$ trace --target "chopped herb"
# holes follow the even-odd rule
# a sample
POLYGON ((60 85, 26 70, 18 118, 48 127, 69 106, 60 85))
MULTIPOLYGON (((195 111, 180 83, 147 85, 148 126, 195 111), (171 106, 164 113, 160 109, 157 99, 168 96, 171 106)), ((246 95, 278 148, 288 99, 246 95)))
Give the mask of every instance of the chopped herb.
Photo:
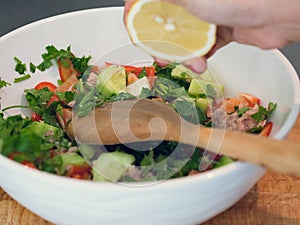
POLYGON ((257 126, 259 127, 255 127, 248 130, 248 132, 253 133, 259 133, 262 129, 264 127, 260 126, 257 126))
POLYGON ((240 117, 246 112, 250 110, 250 108, 249 107, 245 107, 239 110, 238 108, 236 111, 239 117, 240 117))
POLYGON ((30 71, 31 73, 35 73, 36 69, 36 67, 31 61, 30 64, 30 71))
POLYGON ((56 94, 59 98, 60 100, 64 102, 69 103, 74 100, 74 97, 75 93, 71 91, 66 91, 68 92, 56 92, 56 94))
POLYGON ((147 73, 145 67, 144 67, 140 73, 139 72, 138 78, 141 78, 147 76, 147 73))
POLYGON ((0 89, 9 85, 10 87, 11 85, 11 84, 3 80, 2 79, 0 76, 0 89))
POLYGON ((14 57, 15 63, 16 61, 15 71, 19 73, 21 75, 25 74, 26 70, 27 72, 26 64, 21 61, 21 60, 16 57, 14 57))
POLYGON ((277 106, 277 104, 276 103, 270 102, 268 105, 268 119, 276 108, 277 106))
POLYGON ((14 79, 14 83, 17 83, 28 79, 32 76, 28 74, 27 74, 21 77, 16 78, 14 79))
POLYGON ((206 119, 206 117, 204 113, 197 107, 196 108, 195 102, 189 101, 183 98, 177 98, 172 104, 172 105, 176 110, 179 115, 183 118, 190 122, 195 124, 199 124, 203 123, 206 119))
POLYGON ((264 107, 263 106, 259 106, 259 108, 258 112, 254 114, 251 116, 256 122, 260 122, 269 118, 274 110, 276 109, 277 104, 275 103, 270 102, 267 109, 264 107))
POLYGON ((44 71, 54 65, 53 64, 51 61, 52 60, 45 60, 39 64, 36 68, 42 72, 44 71))
MULTIPOLYGON (((30 71, 33 75, 35 73, 37 69, 42 72, 43 72, 53 66, 53 60, 57 62, 59 60, 60 60, 63 66, 67 68, 69 68, 70 67, 69 62, 70 59, 74 67, 74 69, 81 73, 83 73, 88 67, 88 63, 91 58, 91 56, 86 57, 84 56, 80 58, 75 57, 73 53, 71 51, 71 46, 68 46, 66 50, 65 49, 61 49, 59 50, 55 47, 52 45, 50 45, 46 47, 46 52, 41 55, 43 61, 36 65, 31 62, 29 64, 30 71)), ((16 61, 15 71, 19 73, 20 75, 24 75, 27 70, 27 68, 26 64, 22 62, 19 58, 15 57, 14 56, 15 63, 16 61)), ((15 79, 15 82, 19 82, 29 78, 31 77, 28 73, 25 77, 15 79)))
POLYGON ((217 93, 216 92, 216 91, 212 85, 211 84, 207 84, 209 85, 206 85, 206 91, 207 97, 215 97, 217 93))
POLYGON ((91 56, 86 57, 84 56, 81 58, 71 58, 71 60, 75 70, 80 71, 78 72, 83 73, 89 68, 88 63, 91 58, 91 56))

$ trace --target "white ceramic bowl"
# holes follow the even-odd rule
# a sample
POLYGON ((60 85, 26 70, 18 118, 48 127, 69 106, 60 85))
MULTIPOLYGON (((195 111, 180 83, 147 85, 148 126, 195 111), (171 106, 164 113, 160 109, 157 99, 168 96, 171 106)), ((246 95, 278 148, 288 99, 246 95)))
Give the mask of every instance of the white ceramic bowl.
MULTIPOLYGON (((26 168, 0 155, 0 183, 2 188, 17 201, 38 215, 56 224, 68 224, 73 225, 92 224, 147 224, 174 225, 195 224, 205 221, 228 208, 235 203, 248 192, 263 174, 265 170, 260 167, 240 162, 236 162, 221 168, 190 177, 170 180, 154 185, 141 184, 135 187, 111 183, 96 183, 65 178, 26 168)), ((111 50, 130 43, 124 28, 122 20, 123 8, 105 8, 75 12, 46 19, 23 27, 0 38, 0 70, 1 78, 12 83, 14 78, 14 55, 27 62, 40 63, 40 56, 44 51, 45 46, 52 44, 60 48, 64 48, 71 44, 73 50, 78 56, 89 55, 100 58, 104 55, 108 55, 111 50)), ((249 92, 260 97, 265 104, 270 101, 277 102, 278 107, 273 117, 274 127, 271 135, 275 138, 282 139, 288 132, 297 118, 300 103, 299 80, 291 65, 279 51, 263 51, 252 47, 232 44, 219 51, 209 62, 209 67, 215 74, 220 82, 224 84, 228 95, 234 95, 241 91, 249 92)), ((39 81, 44 80, 56 81, 58 77, 52 75, 57 73, 55 68, 42 74, 35 74, 31 79, 4 89, 1 93, 2 101, 2 107, 23 103, 22 93, 25 88, 30 88, 39 81)), ((128 52, 124 55, 115 55, 116 62, 127 63, 137 60, 150 61, 149 56, 135 49, 134 53, 128 52)), ((9 112, 12 114, 21 112, 17 109, 9 112)))

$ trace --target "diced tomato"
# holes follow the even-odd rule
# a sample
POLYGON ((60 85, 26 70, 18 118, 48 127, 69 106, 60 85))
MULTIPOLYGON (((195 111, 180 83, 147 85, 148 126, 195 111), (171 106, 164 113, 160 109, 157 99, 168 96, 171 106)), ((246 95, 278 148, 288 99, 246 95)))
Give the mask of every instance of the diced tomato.
POLYGON ((13 160, 15 160, 15 157, 20 157, 24 154, 23 153, 17 152, 13 152, 9 154, 8 157, 9 158, 13 160))
POLYGON ((146 76, 154 76, 155 74, 155 67, 153 66, 140 67, 128 66, 124 66, 126 72, 129 73, 133 73, 137 75, 138 76, 144 69, 146 72, 146 76))
POLYGON ((31 118, 31 120, 36 121, 42 121, 42 116, 38 114, 35 112, 33 112, 31 118))
POLYGON ((32 163, 25 160, 21 163, 25 166, 33 169, 37 169, 36 166, 32 163))
MULTIPOLYGON (((9 154, 8 157, 9 158, 13 160, 17 160, 18 162, 17 158, 19 158, 20 161, 20 158, 24 158, 24 154, 20 152, 13 152, 9 154)), ((21 163, 22 164, 27 167, 35 169, 37 169, 35 165, 27 160, 22 160, 21 163)))
POLYGON ((36 90, 40 90, 44 88, 48 88, 50 90, 48 91, 54 92, 56 90, 57 86, 52 83, 47 81, 44 81, 39 83, 34 87, 36 90))
POLYGON ((50 99, 47 103, 47 108, 54 102, 60 102, 60 100, 57 95, 53 94, 55 95, 52 95, 50 99))
POLYGON ((252 107, 256 104, 260 105, 258 104, 260 104, 260 99, 250 94, 246 93, 241 93, 240 95, 246 98, 247 98, 247 99, 249 102, 251 107, 252 107))
POLYGON ((263 128, 259 134, 259 136, 269 137, 268 136, 270 135, 273 125, 273 123, 272 122, 268 122, 264 128, 263 128))
MULTIPOLYGON (((119 65, 125 68, 126 73, 134 73, 137 77, 144 69, 146 72, 146 76, 155 76, 156 69, 155 66, 151 66, 139 67, 127 65, 119 65)), ((115 64, 107 62, 105 62, 106 66, 115 65, 115 64)))
POLYGON ((66 80, 65 81, 62 85, 58 86, 56 90, 57 92, 61 92, 74 91, 74 85, 78 83, 79 82, 76 75, 74 75, 76 74, 72 75, 66 80))
POLYGON ((91 168, 88 164, 85 164, 81 165, 70 165, 68 166, 66 176, 68 177, 80 179, 89 179, 91 175, 91 168))
POLYGON ((226 112, 229 114, 235 112, 236 110, 235 108, 240 106, 243 107, 250 107, 251 104, 250 103, 246 97, 242 96, 238 96, 236 97, 228 98, 224 99, 225 106, 226 108, 226 112))
POLYGON ((191 170, 188 174, 188 176, 199 174, 199 171, 195 170, 191 170))
POLYGON ((66 61, 69 66, 67 67, 64 66, 61 59, 58 59, 58 67, 61 80, 64 82, 70 78, 71 76, 75 75, 76 77, 80 76, 80 73, 76 70, 75 69, 70 59, 66 59, 66 61))

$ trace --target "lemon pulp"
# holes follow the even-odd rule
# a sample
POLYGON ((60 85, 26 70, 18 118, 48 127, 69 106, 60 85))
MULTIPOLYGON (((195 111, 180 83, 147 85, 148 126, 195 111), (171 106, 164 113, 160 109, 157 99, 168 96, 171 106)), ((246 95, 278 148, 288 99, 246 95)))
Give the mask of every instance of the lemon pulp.
POLYGON ((216 25, 203 21, 191 14, 181 6, 171 3, 154 0, 138 0, 133 5, 128 14, 126 23, 128 32, 133 42, 138 46, 145 50, 152 55, 159 58, 174 61, 183 61, 204 55, 211 49, 215 42, 216 25))

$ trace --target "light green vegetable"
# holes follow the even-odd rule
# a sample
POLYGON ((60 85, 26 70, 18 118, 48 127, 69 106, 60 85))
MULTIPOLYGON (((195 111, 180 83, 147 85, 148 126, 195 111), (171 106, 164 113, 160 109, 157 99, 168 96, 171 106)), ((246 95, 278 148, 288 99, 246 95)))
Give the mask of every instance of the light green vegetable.
POLYGON ((126 77, 125 68, 120 66, 114 65, 113 65, 104 69, 98 76, 97 87, 96 87, 99 92, 105 97, 108 97, 114 94, 116 94, 120 91, 126 88, 126 77))
POLYGON ((111 181, 115 182, 119 180, 124 174, 127 171, 131 164, 133 164, 135 160, 135 158, 133 155, 122 152, 114 151, 116 152, 106 153, 102 153, 99 157, 98 159, 93 162, 93 180, 96 181, 111 181))

